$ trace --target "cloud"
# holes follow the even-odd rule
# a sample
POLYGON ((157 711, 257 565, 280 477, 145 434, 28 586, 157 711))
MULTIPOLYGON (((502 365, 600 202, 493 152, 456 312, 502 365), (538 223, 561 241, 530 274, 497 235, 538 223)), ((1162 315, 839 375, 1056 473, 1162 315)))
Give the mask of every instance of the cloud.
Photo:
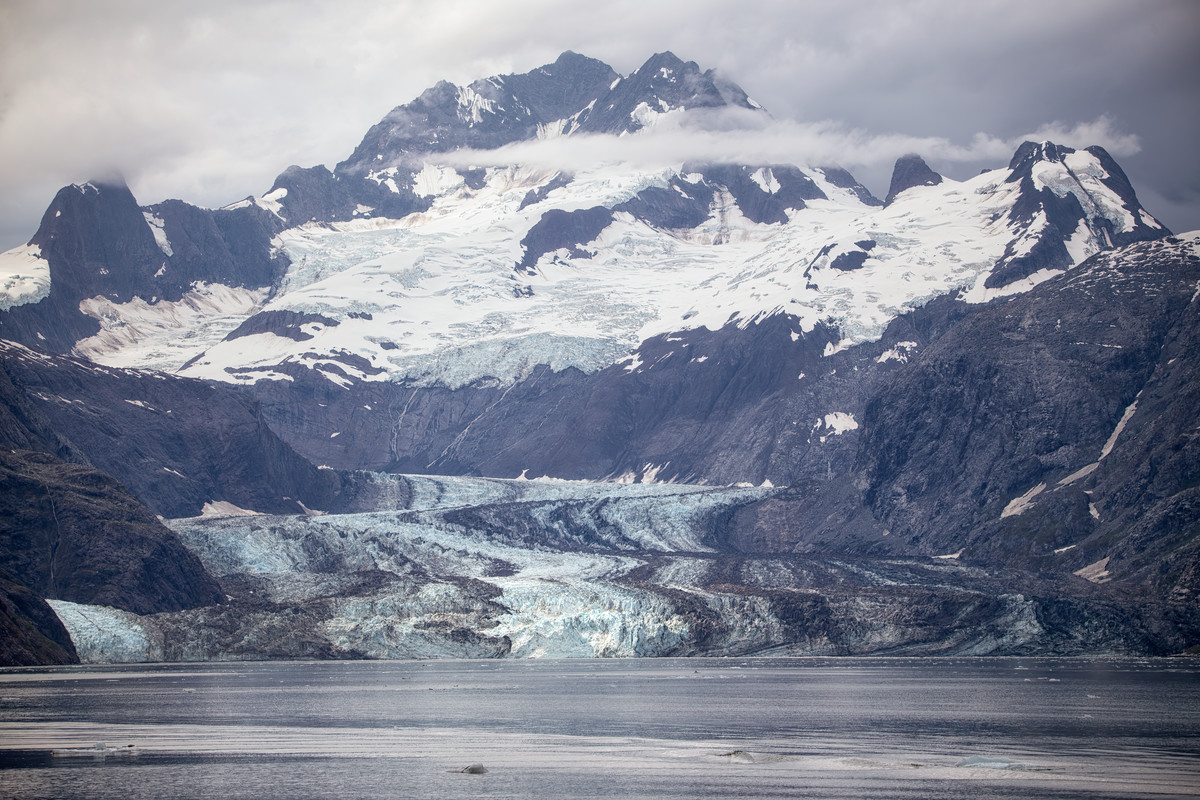
POLYGON ((979 132, 966 142, 956 142, 944 137, 916 136, 899 133, 877 133, 831 121, 810 123, 773 119, 762 113, 740 109, 670 111, 636 134, 623 136, 591 135, 560 136, 515 144, 488 151, 466 150, 438 157, 460 166, 497 166, 523 164, 563 170, 577 170, 608 163, 628 163, 652 169, 689 162, 759 164, 790 163, 813 166, 839 165, 850 169, 891 164, 902 155, 915 152, 938 164, 976 164, 986 162, 1007 162, 1023 140, 1048 140, 1079 148, 1098 144, 1118 157, 1135 153, 1140 149, 1138 136, 1119 131, 1110 116, 1071 125, 1048 123, 1027 134, 1006 138, 979 132))

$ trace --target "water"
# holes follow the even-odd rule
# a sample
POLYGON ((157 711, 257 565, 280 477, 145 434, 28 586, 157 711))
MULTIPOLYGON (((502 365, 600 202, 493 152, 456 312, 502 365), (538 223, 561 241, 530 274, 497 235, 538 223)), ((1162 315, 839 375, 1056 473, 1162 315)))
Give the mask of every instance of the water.
POLYGON ((1123 798, 1200 797, 1200 663, 1192 660, 1112 661, 1005 659, 650 659, 646 660, 573 660, 196 664, 0 671, 0 798, 450 798, 708 798, 1123 798), (451 772, 482 763, 485 774, 451 772))

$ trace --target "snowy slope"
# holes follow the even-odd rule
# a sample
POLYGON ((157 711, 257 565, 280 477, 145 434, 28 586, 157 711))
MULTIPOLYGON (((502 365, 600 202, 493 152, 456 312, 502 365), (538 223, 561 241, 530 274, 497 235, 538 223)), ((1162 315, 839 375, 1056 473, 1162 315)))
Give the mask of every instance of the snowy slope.
MULTIPOLYGON (((837 332, 836 350, 877 339, 890 321, 935 297, 961 291, 973 303, 1026 290, 1101 250, 1167 234, 1140 206, 1119 167, 1099 148, 1078 151, 1048 143, 1022 145, 1010 165, 961 182, 941 178, 915 156, 906 156, 884 206, 845 173, 812 165, 676 164, 658 168, 608 159, 566 172, 526 163, 465 167, 466 153, 505 153, 508 145, 558 137, 639 137, 669 118, 701 129, 715 112, 766 114, 739 87, 664 52, 625 78, 595 60, 567 52, 557 62, 523 75, 493 76, 459 88, 443 82, 387 115, 336 170, 288 168, 268 193, 222 209, 242 214, 271 240, 239 249, 261 260, 260 270, 288 263, 283 275, 235 284, 227 276, 183 285, 167 300, 152 285, 133 297, 112 292, 70 300, 99 332, 75 343, 75 352, 108 365, 145 367, 235 383, 293 379, 297 369, 317 370, 336 383, 401 380, 416 385, 512 385, 538 365, 592 372, 628 359, 650 337, 787 314, 800 335, 822 325, 837 332)), ((163 203, 126 222, 139 236, 155 281, 179 272, 180 235, 199 224, 180 204, 163 203)), ((0 263, 7 304, 30 304, 45 295, 45 269, 33 251, 12 251, 0 263)), ((89 263, 87 287, 102 286, 89 263)))
MULTIPOLYGON (((305 226, 284 232, 277 242, 293 261, 281 292, 263 308, 323 315, 337 325, 312 325, 301 342, 269 331, 224 342, 207 350, 183 374, 227 381, 277 376, 279 364, 330 365, 330 354, 349 353, 364 359, 358 368, 335 356, 335 370, 358 380, 401 380, 459 386, 488 378, 512 384, 538 363, 590 372, 628 358, 641 342, 653 336, 783 313, 794 316, 800 333, 822 323, 841 332, 841 347, 876 340, 891 320, 937 296, 961 290, 974 303, 1029 289, 1062 269, 1045 269, 1006 287, 983 286, 1002 257, 1029 252, 1047 224, 1043 213, 1024 224, 1011 220, 1011 211, 1023 195, 1010 170, 995 170, 966 181, 910 188, 887 207, 865 205, 858 197, 829 183, 819 169, 806 171, 830 199, 809 201, 784 224, 757 224, 747 219, 727 193, 718 193, 706 221, 692 229, 662 229, 622 212, 576 255, 562 248, 541 256, 532 276, 512 270, 522 256, 521 238, 548 209, 611 208, 672 178, 701 180, 680 172, 645 172, 617 165, 582 173, 537 204, 521 207, 528 192, 548 185, 557 176, 519 167, 490 170, 480 190, 443 180, 428 212, 406 218, 305 226), (865 254, 855 269, 835 268, 840 255, 865 254)), ((1084 197, 1090 205, 1066 243, 1074 264, 1105 247, 1103 231, 1132 229, 1134 222, 1116 194, 1097 182, 1098 160, 1082 150, 1073 156, 1091 185, 1065 181, 1061 165, 1050 164, 1036 174, 1040 187, 1084 197)), ((181 340, 176 365, 196 352, 181 340)))

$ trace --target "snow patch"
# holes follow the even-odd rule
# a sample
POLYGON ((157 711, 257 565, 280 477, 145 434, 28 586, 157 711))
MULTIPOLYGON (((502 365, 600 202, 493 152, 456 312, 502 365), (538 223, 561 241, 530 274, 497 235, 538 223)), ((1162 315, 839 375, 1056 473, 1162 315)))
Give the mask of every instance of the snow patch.
POLYGON ((262 512, 255 511, 241 508, 230 502, 226 501, 211 501, 204 504, 200 517, 206 518, 240 516, 263 516, 262 512))
POLYGON ((282 217, 282 201, 287 195, 287 189, 281 187, 265 194, 255 202, 257 205, 277 216, 282 217))
POLYGON ((881 354, 876 360, 877 363, 885 363, 893 360, 903 364, 908 362, 910 357, 911 351, 918 348, 918 342, 905 341, 899 342, 893 347, 881 354))
POLYGON ((48 261, 41 257, 40 247, 36 245, 28 245, 0 253, 0 311, 7 311, 14 307, 38 302, 48 296, 50 291, 50 266, 48 261))
POLYGON ((1028 292, 1042 283, 1064 273, 1064 270, 1051 269, 1047 268, 1038 271, 1024 278, 1016 280, 1001 287, 991 288, 985 287, 986 275, 981 275, 973 287, 961 295, 961 299, 965 302, 973 304, 982 304, 998 299, 1028 292))
POLYGON ((439 197, 450 193, 464 186, 465 182, 461 175, 454 169, 447 167, 439 167, 426 162, 420 172, 413 176, 413 192, 419 196, 426 197, 439 197))
POLYGON ((1087 465, 1059 481, 1058 486, 1066 486, 1089 475, 1099 467, 1099 462, 1094 462, 1087 465))
POLYGON ((1110 578, 1110 574, 1107 569, 1111 557, 1105 557, 1072 573, 1091 582, 1099 584, 1107 582, 1110 578))
POLYGON ((1001 519, 1021 514, 1025 511, 1032 505, 1032 501, 1047 488, 1047 484, 1043 482, 1038 484, 1019 497, 1014 499, 1008 503, 1001 513, 1001 519))
POLYGON ((750 178, 767 194, 774 194, 780 190, 781 185, 774 175, 772 170, 768 168, 760 168, 751 174, 750 178))
POLYGON ((860 427, 853 415, 845 412, 833 412, 825 415, 823 419, 825 427, 832 431, 832 435, 840 435, 848 431, 856 430, 860 427))
POLYGON ((80 301, 79 311, 99 321, 101 332, 76 343, 73 353, 106 366, 174 372, 189 360, 206 349, 217 345, 247 317, 259 310, 269 293, 268 289, 255 289, 197 282, 179 301, 148 301, 136 297, 127 303, 116 303, 102 295, 80 301))
POLYGON ((496 111, 495 103, 468 86, 459 88, 457 95, 458 113, 459 118, 472 124, 481 122, 485 113, 494 115, 496 111))
POLYGON ((630 115, 631 119, 638 124, 639 127, 645 128, 652 127, 663 115, 662 111, 652 109, 647 102, 643 101, 637 105, 630 115))
POLYGON ((150 212, 143 212, 143 215, 154 236, 156 243, 165 255, 169 257, 173 255, 173 250, 164 229, 165 221, 150 212))
POLYGON ((645 464, 643 468, 641 482, 644 483, 658 483, 657 478, 660 472, 668 466, 670 462, 668 461, 661 465, 654 465, 650 463, 645 464))
MULTIPOLYGON (((1125 410, 1121 418, 1118 422, 1114 430, 1103 447, 1099 456, 1099 460, 1102 460, 1111 453, 1120 435, 1136 411, 1138 403, 1138 399, 1135 399, 1125 410)), ((1142 392, 1138 392, 1139 399, 1142 392)))

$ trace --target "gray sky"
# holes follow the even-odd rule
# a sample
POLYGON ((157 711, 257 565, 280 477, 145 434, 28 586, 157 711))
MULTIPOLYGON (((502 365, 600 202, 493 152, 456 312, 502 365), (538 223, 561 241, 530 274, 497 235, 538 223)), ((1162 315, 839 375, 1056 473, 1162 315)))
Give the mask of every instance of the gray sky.
POLYGON ((1129 175, 1144 205, 1177 232, 1200 228, 1200 46, 1200 3, 1193 0, 841 0, 835 3, 800 0, 613 0, 597 5, 565 0, 285 0, 178 2, 162 0, 6 0, 0 14, 0 250, 28 241, 58 187, 118 172, 144 205, 172 197, 214 207, 265 191, 288 164, 331 166, 348 156, 370 125, 441 78, 460 84, 492 74, 529 71, 570 49, 605 61, 626 75, 659 50, 720 70, 771 111, 776 123, 754 133, 697 143, 698 132, 682 131, 701 151, 741 142, 773 160, 842 164, 882 197, 895 156, 916 149, 941 173, 958 179, 1006 162, 1017 142, 1030 135, 1079 146, 1108 146, 1129 175))

